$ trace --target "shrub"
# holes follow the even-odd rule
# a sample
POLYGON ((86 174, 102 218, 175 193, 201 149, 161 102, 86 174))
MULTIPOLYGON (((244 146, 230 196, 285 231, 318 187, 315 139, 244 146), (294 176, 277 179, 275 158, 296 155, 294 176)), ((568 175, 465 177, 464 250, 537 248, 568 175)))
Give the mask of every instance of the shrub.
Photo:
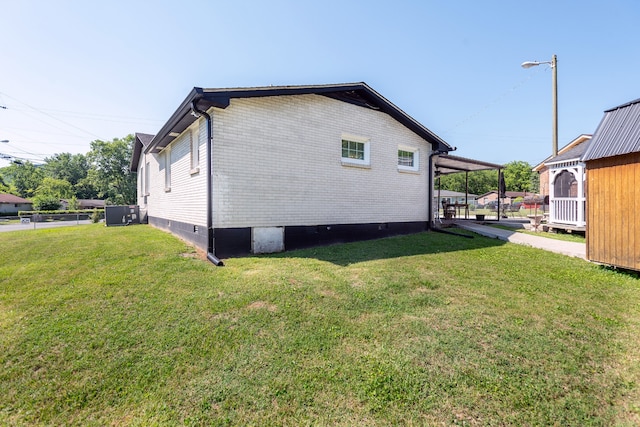
POLYGON ((94 209, 92 214, 91 217, 91 221, 94 223, 98 223, 100 220, 102 216, 103 210, 100 210, 94 209))
POLYGON ((53 196, 37 196, 33 198, 33 204, 34 210, 58 210, 61 206, 60 202, 58 198, 53 196))

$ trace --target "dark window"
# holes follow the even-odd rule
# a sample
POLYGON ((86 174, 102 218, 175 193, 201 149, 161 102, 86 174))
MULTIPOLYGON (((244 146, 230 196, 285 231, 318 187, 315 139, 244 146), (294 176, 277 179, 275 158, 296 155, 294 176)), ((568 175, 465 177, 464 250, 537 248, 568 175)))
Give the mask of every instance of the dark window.
POLYGON ((574 198, 578 197, 577 192, 577 185, 578 183, 573 174, 565 170, 556 176, 554 183, 554 197, 559 197, 574 198))

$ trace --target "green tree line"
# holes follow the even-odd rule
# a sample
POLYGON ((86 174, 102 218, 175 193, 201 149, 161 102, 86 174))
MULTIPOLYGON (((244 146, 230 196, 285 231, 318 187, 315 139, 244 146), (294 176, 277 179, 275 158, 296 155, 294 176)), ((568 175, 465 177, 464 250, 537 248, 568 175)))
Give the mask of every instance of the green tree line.
POLYGON ((14 162, 10 165, 0 169, 0 192, 13 194, 31 200, 35 209, 59 209, 61 199, 69 200, 71 207, 79 199, 103 199, 109 204, 134 204, 136 193, 136 176, 129 171, 132 150, 133 134, 122 138, 115 138, 111 141, 94 140, 90 145, 90 151, 86 154, 59 153, 47 158, 43 165, 35 165, 30 162, 14 162))
MULTIPOLYGON (((498 173, 496 170, 486 170, 482 171, 469 172, 465 177, 465 173, 459 173, 441 176, 439 185, 441 189, 455 191, 464 193, 467 183, 469 194, 481 195, 491 191, 497 191, 499 182, 498 173)), ((504 165, 503 173, 505 181, 506 190, 509 191, 538 193, 539 189, 539 177, 537 173, 532 171, 532 167, 529 163, 522 161, 513 161, 504 165)))

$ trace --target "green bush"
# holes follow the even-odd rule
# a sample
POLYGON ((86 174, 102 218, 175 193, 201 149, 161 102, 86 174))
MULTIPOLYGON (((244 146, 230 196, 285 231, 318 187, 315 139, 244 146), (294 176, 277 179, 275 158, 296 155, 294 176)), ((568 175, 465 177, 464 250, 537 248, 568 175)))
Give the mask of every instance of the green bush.
POLYGON ((91 217, 91 221, 94 223, 98 223, 103 216, 104 212, 104 210, 102 210, 94 209, 92 214, 91 217))
POLYGON ((53 196, 49 196, 43 195, 45 196, 37 196, 33 198, 33 206, 35 210, 55 210, 59 209, 61 205, 59 198, 53 196))

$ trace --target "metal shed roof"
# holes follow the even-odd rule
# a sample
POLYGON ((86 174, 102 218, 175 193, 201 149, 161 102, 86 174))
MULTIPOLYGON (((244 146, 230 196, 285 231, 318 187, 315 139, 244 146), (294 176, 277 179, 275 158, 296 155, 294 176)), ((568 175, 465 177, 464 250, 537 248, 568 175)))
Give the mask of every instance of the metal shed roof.
POLYGON ((632 153, 640 151, 640 99, 635 100, 605 111, 604 116, 594 134, 591 142, 587 150, 582 157, 583 161, 593 160, 632 153))

